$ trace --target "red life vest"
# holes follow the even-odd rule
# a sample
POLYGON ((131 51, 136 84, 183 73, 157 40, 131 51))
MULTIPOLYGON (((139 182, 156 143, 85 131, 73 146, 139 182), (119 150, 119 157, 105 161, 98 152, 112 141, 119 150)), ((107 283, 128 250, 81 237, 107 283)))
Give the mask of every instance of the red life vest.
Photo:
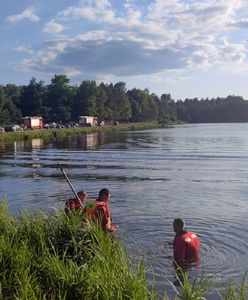
POLYGON ((66 202, 65 207, 66 205, 65 210, 66 212, 71 211, 83 211, 84 208, 81 201, 80 201, 76 198, 74 199, 68 199, 66 202))
POLYGON ((99 201, 96 199, 91 202, 87 204, 85 208, 87 216, 93 217, 97 217, 97 210, 98 212, 99 208, 102 208, 108 219, 110 216, 109 207, 108 203, 107 203, 103 201, 99 201))
POLYGON ((91 202, 87 204, 85 208, 85 212, 88 217, 97 219, 102 222, 102 225, 103 229, 110 229, 112 225, 111 222, 110 215, 109 204, 103 201, 100 201, 96 199, 91 202))
POLYGON ((200 241, 198 237, 193 233, 190 231, 186 232, 181 233, 183 234, 176 235, 176 236, 173 242, 174 256, 175 261, 179 263, 182 262, 195 262, 199 261, 199 253, 200 241))

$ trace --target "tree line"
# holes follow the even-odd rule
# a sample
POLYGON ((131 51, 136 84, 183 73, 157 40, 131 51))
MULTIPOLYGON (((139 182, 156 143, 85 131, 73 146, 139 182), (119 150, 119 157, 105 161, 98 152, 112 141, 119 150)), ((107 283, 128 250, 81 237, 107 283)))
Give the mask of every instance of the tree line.
POLYGON ((24 116, 42 116, 46 122, 64 122, 77 121, 80 115, 89 115, 98 117, 101 120, 117 120, 121 122, 130 122, 157 121, 161 123, 167 123, 180 121, 193 123, 208 122, 248 122, 248 102, 239 96, 229 96, 225 98, 207 99, 199 99, 197 98, 174 101, 169 93, 164 93, 159 97, 154 93, 150 93, 148 89, 143 90, 135 88, 128 91, 124 82, 113 83, 107 84, 103 83, 99 84, 92 80, 82 81, 80 85, 71 85, 69 80, 66 75, 55 75, 47 85, 42 81, 38 81, 34 78, 31 79, 28 85, 19 86, 12 84, 0 85, 0 124, 16 123, 24 116))

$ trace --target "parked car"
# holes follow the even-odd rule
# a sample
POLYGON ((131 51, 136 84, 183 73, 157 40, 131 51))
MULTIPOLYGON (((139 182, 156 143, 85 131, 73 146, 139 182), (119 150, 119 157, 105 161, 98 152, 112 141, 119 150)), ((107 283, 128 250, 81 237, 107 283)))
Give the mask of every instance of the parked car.
POLYGON ((53 122, 49 122, 51 123, 47 123, 43 125, 43 128, 46 129, 53 129, 57 128, 57 123, 53 122))
POLYGON ((5 131, 8 132, 14 132, 23 131, 23 128, 20 126, 16 124, 14 125, 9 125, 4 128, 5 131))

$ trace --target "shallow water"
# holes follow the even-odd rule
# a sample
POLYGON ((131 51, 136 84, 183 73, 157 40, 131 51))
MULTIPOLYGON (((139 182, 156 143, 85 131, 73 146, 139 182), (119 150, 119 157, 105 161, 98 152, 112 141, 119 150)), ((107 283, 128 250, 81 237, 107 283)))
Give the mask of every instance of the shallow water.
POLYGON ((0 196, 8 199, 10 208, 13 213, 27 208, 32 209, 42 208, 48 210, 63 206, 65 199, 73 196, 68 185, 57 167, 57 161, 63 166, 76 190, 84 189, 89 192, 89 198, 94 198, 101 187, 107 187, 112 191, 111 208, 113 218, 121 227, 120 236, 133 256, 140 257, 145 253, 154 270, 150 277, 155 276, 156 286, 161 292, 168 287, 164 276, 170 280, 174 278, 172 264, 172 249, 165 242, 173 239, 172 224, 174 218, 179 216, 186 220, 187 228, 198 234, 201 239, 201 265, 188 272, 191 278, 203 270, 205 276, 213 278, 218 289, 224 287, 229 278, 239 281, 248 268, 248 241, 246 233, 248 222, 248 124, 195 124, 179 126, 174 128, 104 134, 93 134, 86 136, 69 137, 48 142, 38 139, 6 145, 0 145, 0 196))

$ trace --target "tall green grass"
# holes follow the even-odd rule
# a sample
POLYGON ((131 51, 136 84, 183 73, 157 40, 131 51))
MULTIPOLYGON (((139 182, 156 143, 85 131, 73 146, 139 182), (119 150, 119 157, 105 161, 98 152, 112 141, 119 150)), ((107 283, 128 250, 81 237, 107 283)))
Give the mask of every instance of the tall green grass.
POLYGON ((67 216, 62 211, 50 215, 41 212, 34 214, 27 213, 18 217, 11 216, 5 202, 0 205, 0 275, 1 289, 0 294, 2 299, 127 299, 156 299, 156 294, 147 290, 146 273, 143 263, 134 268, 130 259, 125 251, 113 237, 105 233, 95 224, 85 223, 80 215, 67 216))
POLYGON ((222 299, 225 300, 229 300, 233 299, 238 300, 247 300, 248 298, 248 284, 246 281, 247 274, 245 274, 245 275, 239 284, 232 281, 230 281, 225 292, 223 293, 222 294, 222 299))
MULTIPOLYGON (((66 215, 62 210, 52 214, 43 212, 27 213, 17 216, 11 216, 6 202, 0 202, 0 299, 41 299, 76 300, 80 299, 119 300, 142 300, 169 299, 165 296, 159 295, 150 287, 154 285, 148 284, 146 277, 146 268, 143 262, 137 263, 132 261, 118 240, 111 235, 105 233, 95 224, 83 220, 81 214, 66 215)), ((175 299, 192 300, 204 300, 211 286, 208 279, 202 277, 190 283, 184 273, 183 285, 175 290, 176 294, 175 299)), ((248 287, 244 280, 239 284, 229 284, 225 292, 219 295, 220 299, 229 300, 243 300, 248 299, 248 287)))

